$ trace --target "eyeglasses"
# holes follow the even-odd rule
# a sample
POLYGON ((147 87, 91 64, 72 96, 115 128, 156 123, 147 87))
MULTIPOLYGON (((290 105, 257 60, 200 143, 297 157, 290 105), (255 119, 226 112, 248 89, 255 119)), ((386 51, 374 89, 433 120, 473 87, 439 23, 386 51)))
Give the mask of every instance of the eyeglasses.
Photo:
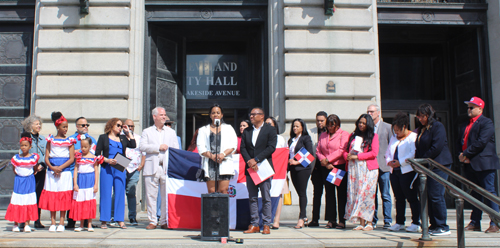
POLYGON ((122 125, 120 124, 116 124, 116 127, 121 128, 122 128, 122 125))
POLYGON ((134 125, 126 125, 130 128, 134 128, 136 126, 134 125))
POLYGON ((90 124, 78 124, 78 126, 83 127, 81 128, 88 127, 90 126, 90 124))
POLYGON ((250 113, 249 116, 250 117, 258 115, 263 115, 263 113, 250 113))

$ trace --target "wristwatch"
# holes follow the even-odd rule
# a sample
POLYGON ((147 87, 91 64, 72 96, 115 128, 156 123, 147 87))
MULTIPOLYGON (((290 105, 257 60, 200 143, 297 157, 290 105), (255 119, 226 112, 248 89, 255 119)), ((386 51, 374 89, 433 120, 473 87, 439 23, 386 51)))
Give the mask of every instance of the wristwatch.
POLYGON ((256 156, 254 159, 258 164, 260 161, 256 156))

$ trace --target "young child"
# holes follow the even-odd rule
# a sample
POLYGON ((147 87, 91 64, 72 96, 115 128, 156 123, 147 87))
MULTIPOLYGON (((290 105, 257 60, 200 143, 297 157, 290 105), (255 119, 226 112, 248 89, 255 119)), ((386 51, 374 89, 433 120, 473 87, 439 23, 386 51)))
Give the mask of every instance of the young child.
POLYGON ((74 145, 77 141, 72 138, 67 138, 66 135, 68 128, 68 123, 65 117, 59 112, 53 112, 51 116, 54 123, 57 129, 57 136, 48 135, 47 140, 45 162, 48 166, 46 175, 44 188, 40 197, 40 201, 39 208, 51 211, 51 225, 48 232, 62 232, 65 230, 64 221, 67 210, 70 210, 72 201, 73 185, 72 175, 69 166, 74 162, 74 145), (56 228, 56 212, 60 210, 60 219, 59 224, 56 228))
POLYGON ((16 232, 20 231, 18 223, 25 223, 24 232, 31 232, 31 229, 29 225, 30 220, 34 221, 38 220, 38 210, 36 194, 36 186, 34 174, 36 174, 37 163, 39 158, 37 153, 30 154, 29 151, 30 150, 32 141, 30 133, 25 132, 21 134, 20 145, 21 154, 16 154, 11 160, 14 172, 16 174, 14 184, 14 191, 12 194, 11 200, 6 213, 5 220, 14 221, 14 226, 12 231, 16 232))
POLYGON ((75 232, 79 232, 83 230, 84 226, 84 220, 88 220, 88 231, 93 233, 92 221, 96 216, 96 194, 98 190, 98 186, 96 178, 98 178, 98 165, 103 163, 104 157, 101 155, 96 157, 96 156, 89 152, 92 145, 92 139, 83 134, 78 136, 78 140, 81 140, 81 153, 77 152, 75 155, 76 160, 73 179, 73 191, 74 189, 72 205, 69 217, 75 221, 81 220, 80 227, 74 229, 75 232))

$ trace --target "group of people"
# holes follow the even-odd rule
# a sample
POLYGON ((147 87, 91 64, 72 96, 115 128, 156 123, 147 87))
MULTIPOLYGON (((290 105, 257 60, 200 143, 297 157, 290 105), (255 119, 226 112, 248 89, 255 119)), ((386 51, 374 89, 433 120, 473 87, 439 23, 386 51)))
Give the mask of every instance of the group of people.
MULTIPOLYGON (((214 104, 208 111, 210 123, 197 130, 188 150, 196 152, 202 157, 200 180, 205 181, 208 193, 227 193, 229 182, 234 175, 232 168, 233 154, 241 154, 246 164, 245 172, 250 205, 250 226, 243 233, 260 233, 258 197, 260 191, 262 199, 262 234, 270 234, 270 230, 279 228, 281 204, 272 220, 270 188, 272 177, 256 184, 247 170, 258 171, 262 163, 273 166, 272 155, 276 148, 289 148, 288 172, 299 198, 300 213, 295 228, 319 226, 321 199, 324 189, 326 197, 325 218, 328 222, 325 228, 345 229, 347 221, 357 224, 352 230, 372 231, 377 225, 377 196, 379 189, 383 203, 384 228, 394 231, 404 230, 406 202, 411 206, 412 222, 405 230, 409 232, 420 232, 420 208, 417 175, 406 159, 413 158, 430 158, 450 169, 453 159, 449 149, 444 125, 437 120, 435 111, 430 104, 422 104, 415 113, 421 125, 417 130, 411 130, 408 114, 399 113, 395 116, 392 125, 381 121, 379 107, 373 104, 357 119, 353 133, 342 130, 339 116, 321 111, 316 114, 316 127, 309 131, 302 119, 292 120, 288 142, 280 135, 276 118, 266 116, 265 111, 259 107, 251 109, 248 120, 241 121, 238 135, 230 124, 223 123, 224 112, 221 106, 214 104), (307 189, 309 177, 314 187, 313 211, 311 223, 306 217, 307 189), (306 166, 297 160, 295 154, 304 149, 315 156, 315 160, 306 166), (346 172, 340 183, 334 184, 326 180, 333 169, 346 172), (396 199, 396 222, 392 224, 390 186, 396 199)), ((35 221, 35 228, 44 227, 39 221, 40 209, 51 210, 51 225, 48 231, 64 231, 64 221, 67 210, 72 221, 82 221, 76 231, 93 231, 92 220, 96 215, 96 194, 100 188, 100 214, 101 228, 107 228, 108 222, 116 222, 122 228, 127 228, 124 222, 125 194, 128 201, 130 224, 137 224, 135 190, 141 169, 144 177, 149 224, 145 229, 168 228, 166 216, 166 200, 160 201, 161 195, 165 196, 167 153, 169 148, 179 148, 179 141, 174 130, 164 123, 169 119, 164 108, 158 106, 152 110, 154 125, 143 130, 142 136, 135 134, 133 121, 114 118, 108 121, 97 142, 87 134, 89 125, 84 117, 76 119, 77 132, 67 138, 68 122, 60 112, 51 113, 58 135, 45 138, 39 134, 42 123, 40 117, 30 116, 23 122, 25 130, 20 140, 21 150, 12 160, 16 177, 13 195, 5 219, 16 222, 13 231, 19 231, 19 224, 24 223, 24 231, 30 232, 29 221, 35 221), (132 161, 123 171, 115 158, 118 153, 127 156, 132 161), (56 211, 60 212, 59 225, 56 226, 56 211), (157 211, 162 212, 158 220, 157 211)), ((496 195, 494 184, 496 170, 500 168, 494 142, 494 128, 491 120, 483 116, 484 102, 479 98, 475 97, 467 101, 470 120, 462 129, 461 153, 457 156, 465 168, 469 179, 496 195)), ((449 235, 443 186, 431 178, 427 180, 429 203, 430 235, 449 235)), ((481 210, 474 208, 467 230, 480 231, 481 210)), ((499 232, 498 227, 492 222, 486 232, 499 232)), ((484 203, 498 211, 498 205, 484 198, 484 203)), ((436 168, 432 170, 445 179, 448 175, 436 168)), ((289 191, 286 183, 282 193, 289 191)))

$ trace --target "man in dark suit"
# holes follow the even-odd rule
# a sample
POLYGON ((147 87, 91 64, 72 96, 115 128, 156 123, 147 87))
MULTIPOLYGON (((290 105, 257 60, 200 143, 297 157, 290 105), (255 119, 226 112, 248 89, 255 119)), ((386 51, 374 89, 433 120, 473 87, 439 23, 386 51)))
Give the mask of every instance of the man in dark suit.
MULTIPOLYGON (((497 195, 495 188, 495 184, 496 170, 500 169, 499 159, 496 153, 494 127, 492 120, 482 115, 484 107, 484 101, 477 97, 472 97, 470 101, 465 102, 468 106, 468 115, 470 119, 469 123, 464 123, 461 127, 461 147, 462 152, 459 156, 459 160, 464 163, 466 175, 467 179, 480 186, 492 194, 497 195)), ((480 223, 482 215, 482 211, 472 205, 471 222, 464 230, 481 231, 481 227, 480 223)), ((499 213, 499 206, 488 199, 484 198, 474 191, 471 193, 476 199, 481 200, 488 206, 499 213)), ((484 232, 489 233, 499 233, 499 227, 491 220, 490 227, 484 232)))
POLYGON ((392 207, 392 198, 390 192, 390 175, 391 167, 386 164, 385 157, 385 153, 387 149, 390 139, 393 134, 391 125, 381 120, 380 115, 380 108, 377 104, 372 104, 367 107, 367 112, 372 118, 375 124, 374 128, 374 132, 378 134, 379 140, 379 153, 377 157, 377 161, 379 166, 379 170, 378 183, 379 187, 375 196, 375 209, 374 216, 372 222, 373 228, 376 228, 377 223, 378 219, 378 195, 379 189, 381 196, 383 209, 384 223, 383 228, 386 229, 391 227, 392 219, 391 211, 392 207))
POLYGON ((240 150, 246 164, 245 172, 250 205, 251 223, 248 230, 243 233, 260 233, 259 222, 258 199, 259 188, 262 196, 262 218, 264 227, 262 234, 270 234, 270 226, 272 222, 271 201, 271 197, 270 193, 272 176, 256 186, 247 170, 249 169, 258 171, 260 163, 267 159, 271 166, 273 166, 272 159, 272 155, 276 148, 277 140, 276 129, 272 126, 264 123, 265 115, 263 109, 257 107, 252 109, 249 115, 251 122, 254 126, 246 128, 242 134, 240 150))

